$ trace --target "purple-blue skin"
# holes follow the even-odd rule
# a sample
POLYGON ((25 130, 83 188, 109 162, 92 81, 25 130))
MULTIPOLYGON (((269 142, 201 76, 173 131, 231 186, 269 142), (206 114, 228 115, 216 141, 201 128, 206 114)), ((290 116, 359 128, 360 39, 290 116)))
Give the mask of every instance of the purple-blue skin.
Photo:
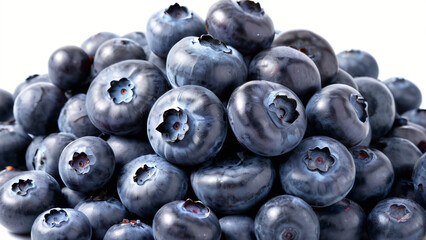
POLYGON ((228 215, 230 216, 225 216, 219 219, 220 226, 222 231, 222 235, 221 240, 257 240, 254 231, 254 221, 251 217, 242 215, 228 215))
POLYGON ((126 34, 121 37, 126 38, 127 38, 132 40, 139 44, 144 50, 147 59, 148 59, 151 53, 151 50, 148 44, 145 33, 139 31, 135 31, 126 34))
POLYGON ((236 137, 241 144, 251 151, 262 156, 278 156, 290 151, 298 145, 304 136, 307 126, 307 121, 304 106, 295 93, 288 88, 280 84, 268 81, 260 81, 250 81, 237 88, 232 94, 229 100, 227 110, 230 125, 236 137))
POLYGON ((86 110, 86 95, 82 93, 69 98, 63 107, 58 118, 58 125, 59 131, 73 134, 77 137, 90 136, 98 136, 102 132, 93 125, 88 117, 88 114, 86 110))
POLYGON ((294 48, 304 53, 313 60, 319 71, 321 78, 321 85, 323 86, 327 84, 336 74, 338 70, 338 66, 337 59, 336 55, 332 47, 326 39, 316 33, 308 30, 302 29, 293 30, 280 33, 279 35, 275 37, 271 47, 282 46, 286 46, 294 48))
POLYGON ((109 32, 99 32, 95 34, 86 39, 81 45, 81 48, 88 54, 90 58, 92 63, 95 56, 96 52, 100 45, 106 41, 114 38, 118 38, 120 36, 116 34, 109 32))
POLYGON ((29 76, 15 88, 13 95, 14 99, 18 96, 20 92, 28 86, 35 83, 42 82, 50 82, 49 76, 48 74, 38 75, 40 74, 35 74, 29 76))
POLYGON ((184 171, 168 162, 163 158, 155 154, 141 156, 126 164, 121 171, 117 184, 117 189, 120 200, 130 212, 136 214, 143 219, 150 220, 163 205, 169 202, 183 199, 186 195, 188 188, 188 177, 184 171))
POLYGON ((67 99, 65 96, 63 91, 51 83, 43 82, 33 84, 22 90, 15 100, 14 107, 14 116, 18 124, 21 125, 24 130, 29 133, 36 136, 41 135, 46 135, 58 131, 57 120, 61 110, 67 99))
POLYGON ((362 146, 354 147, 349 149, 354 159, 356 171, 355 182, 350 192, 347 197, 362 205, 366 209, 371 209, 379 201, 384 199, 390 192, 394 179, 394 172, 391 161, 389 159, 385 154, 378 150, 373 148, 362 146))
POLYGON ((215 93, 222 101, 226 101, 229 97, 234 89, 245 82, 246 83, 248 71, 242 55, 235 49, 218 40, 207 34, 204 34, 199 37, 192 36, 183 38, 172 47, 167 57, 166 67, 168 80, 173 88, 185 85, 199 85, 205 87, 215 93))
POLYGON ((64 205, 66 207, 73 208, 81 201, 87 198, 86 194, 78 191, 73 190, 67 187, 62 187, 61 190, 63 202, 62 205, 64 205))
POLYGON ((86 95, 86 107, 89 118, 93 125, 105 133, 117 135, 144 135, 146 128, 146 121, 150 110, 155 101, 168 90, 168 83, 159 69, 150 62, 142 60, 127 60, 112 65, 102 71, 93 81, 86 95))
POLYGON ((188 36, 199 36, 206 33, 206 30, 203 19, 185 6, 180 6, 177 2, 173 5, 171 5, 166 9, 161 10, 152 15, 147 22, 146 31, 146 38, 151 51, 159 57, 165 60, 171 48, 181 39, 188 36))
POLYGON ((368 112, 368 104, 366 100, 358 91, 353 88, 343 84, 332 84, 322 89, 311 97, 306 107, 306 114, 308 121, 308 133, 311 135, 322 135, 334 138, 349 147, 357 145, 367 137, 370 128, 368 112))
POLYGON ((37 216, 46 210, 56 206, 60 199, 60 187, 57 181, 51 176, 45 172, 41 171, 28 171, 11 179, 5 183, 0 188, 0 223, 10 232, 20 234, 25 234, 30 233, 32 225, 37 216))
POLYGON ((271 46, 275 33, 274 25, 271 19, 260 5, 260 4, 253 1, 244 1, 220 0, 209 7, 205 23, 207 30, 209 34, 235 48, 244 55, 254 55, 260 51, 271 46))
POLYGON ((71 208, 52 208, 40 214, 35 220, 32 226, 31 233, 31 240, 43 240, 47 239, 52 240, 90 240, 92 235, 92 229, 89 220, 84 213, 80 212, 71 208))
POLYGON ((170 90, 163 95, 156 101, 151 110, 148 117, 148 138, 155 152, 170 162, 179 165, 195 165, 204 162, 213 157, 218 153, 222 146, 226 137, 227 129, 227 117, 225 108, 217 96, 212 92, 204 87, 193 85, 187 85, 170 90))
POLYGON ((59 173, 58 165, 61 153, 66 146, 77 138, 73 134, 65 133, 52 133, 43 139, 38 145, 35 150, 33 155, 26 159, 26 165, 29 170, 41 170, 46 172, 55 178, 59 182, 57 183, 62 183, 59 173))
POLYGON ((379 72, 378 64, 373 56, 367 52, 361 50, 357 50, 351 49, 353 50, 346 50, 339 53, 337 55, 338 66, 342 69, 348 73, 353 77, 361 77, 366 76, 371 77, 377 79, 379 72))
POLYGON ((397 126, 399 127, 394 127, 388 134, 389 137, 400 137, 406 139, 410 141, 417 146, 422 153, 426 153, 426 129, 422 126, 412 123, 407 123, 407 125, 397 126))
POLYGON ((104 237, 103 240, 128 240, 132 239, 145 240, 154 240, 152 228, 148 225, 144 223, 139 220, 130 220, 124 219, 122 223, 115 224, 109 228, 104 237))
POLYGON ((148 61, 152 63, 160 69, 164 75, 167 80, 166 62, 166 59, 161 58, 156 55, 152 52, 149 54, 148 61))
POLYGON ((11 166, 19 168, 25 168, 25 152, 30 144, 32 140, 30 136, 23 130, 21 126, 17 125, 0 125, 0 170, 7 166, 11 166))
POLYGON ((416 161, 420 158, 422 154, 418 147, 408 140, 403 138, 395 137, 387 137, 380 139, 375 147, 382 152, 388 157, 391 162, 394 169, 395 177, 395 181, 400 179, 404 179, 411 180, 412 172, 416 161))
POLYGON ((257 54, 252 60, 249 67, 249 80, 266 80, 284 85, 293 91, 300 99, 305 105, 313 94, 321 89, 321 78, 318 69, 313 61, 305 54, 293 48, 284 46, 279 46, 264 50, 257 54))
POLYGON ((395 102, 393 96, 391 92, 384 83, 376 79, 369 77, 355 77, 354 80, 358 87, 358 91, 365 99, 368 103, 368 115, 369 119, 370 127, 372 131, 372 141, 375 141, 387 134, 392 128, 394 122, 396 111, 395 102))
POLYGON ((351 154, 343 144, 336 140, 325 136, 313 136, 305 139, 291 152, 281 158, 279 171, 281 183, 284 190, 287 193, 301 198, 314 207, 324 207, 329 206, 343 199, 350 192, 355 180, 355 165, 351 154))
POLYGON ((89 220, 90 224, 92 228, 92 240, 102 240, 109 228, 115 224, 120 223, 123 219, 127 219, 130 215, 128 211, 125 207, 120 201, 113 197, 103 196, 94 196, 86 199, 77 204, 74 209, 81 212, 85 214, 89 220))
POLYGON ((209 208, 198 201, 193 201, 189 199, 185 201, 179 200, 168 203, 161 207, 155 215, 152 226, 155 240, 219 240, 221 236, 221 230, 219 221, 214 213, 209 208))
POLYGON ((145 53, 143 47, 136 42, 130 39, 124 38, 113 38, 102 43, 96 52, 94 59, 93 65, 95 73, 100 73, 104 69, 112 64, 131 59, 146 60, 147 58, 145 53))
POLYGON ((300 198, 290 195, 281 195, 270 199, 261 206, 255 218, 254 223, 255 232, 257 240, 269 240, 273 239, 288 240, 304 239, 305 240, 318 240, 320 236, 320 227, 318 219, 315 213, 310 205, 300 198))
POLYGON ((114 173, 115 165, 115 161, 114 154, 111 148, 105 141, 98 137, 86 136, 85 137, 79 138, 73 141, 65 147, 60 156, 59 161, 59 173, 62 180, 66 186, 73 190, 84 192, 89 192, 97 190, 103 187, 110 179, 114 173))
POLYGON ((342 199, 342 200, 330 206, 324 208, 320 208, 314 209, 318 217, 320 225, 320 239, 323 240, 359 240, 364 238, 366 234, 366 223, 367 217, 363 209, 355 202, 351 200, 347 199, 342 199))
POLYGON ((2 170, 0 172, 0 187, 6 182, 13 178, 14 177, 19 175, 23 173, 25 173, 25 171, 20 170, 11 166, 7 166, 2 170))
POLYGON ((389 89, 392 94, 394 98, 397 113, 402 114, 408 111, 419 108, 422 102, 422 95, 420 89, 412 81, 402 78, 394 77, 396 78, 391 78, 384 81, 384 82, 389 89))
POLYGON ((354 88, 354 89, 358 90, 358 87, 354 81, 353 77, 342 69, 338 68, 338 70, 336 74, 331 78, 329 79, 325 85, 322 85, 322 87, 325 87, 332 84, 345 84, 349 86, 354 88))
POLYGON ((426 154, 423 154, 416 162, 413 171, 412 178, 414 190, 415 198, 415 200, 425 208, 426 206, 426 188, 425 190, 426 184, 426 154))
POLYGON ((48 63, 48 73, 50 81, 56 86, 61 89, 66 90, 72 90, 81 88, 89 85, 91 79, 89 78, 91 71, 91 62, 88 55, 82 48, 75 46, 64 46, 56 50, 50 55, 48 63))
POLYGON ((13 112, 14 98, 12 94, 5 90, 1 89, 0 90, 0 122, 11 120, 13 116, 13 112))
POLYGON ((417 108, 406 112, 402 114, 402 118, 403 117, 407 118, 410 122, 420 125, 425 128, 426 128, 426 109, 417 108))
POLYGON ((212 161, 208 161, 196 169, 191 172, 191 185, 196 196, 202 202, 217 213, 224 214, 240 214, 245 213, 250 210, 266 197, 272 187, 275 177, 275 170, 270 159, 258 156, 248 152, 231 153, 221 158, 216 158, 212 161))
POLYGON ((398 240, 402 239, 407 240, 418 240, 423 239, 426 235, 426 214, 424 209, 419 204, 412 200, 400 198, 390 198, 380 201, 369 214, 367 219, 368 235, 369 239, 375 240, 377 239, 398 240))

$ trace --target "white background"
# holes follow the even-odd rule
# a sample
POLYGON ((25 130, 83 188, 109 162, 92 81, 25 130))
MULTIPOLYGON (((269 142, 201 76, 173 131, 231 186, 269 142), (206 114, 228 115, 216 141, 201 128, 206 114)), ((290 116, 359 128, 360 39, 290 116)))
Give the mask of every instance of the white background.
MULTIPOLYGON (((383 80, 393 77, 403 77, 417 84, 426 100, 426 2, 421 0, 400 1, 400 0, 375 1, 367 0, 348 1, 334 0, 261 0, 260 4, 272 19, 277 30, 308 29, 317 33, 326 39, 333 47, 336 53, 351 49, 359 49, 367 51, 375 57, 379 65, 379 79, 383 80)), ((82 0, 67 1, 53 0, 22 0, 16 1, 0 0, 0 88, 13 92, 16 86, 30 75, 47 73, 47 64, 49 56, 58 48, 67 45, 79 45, 88 37, 100 31, 107 31, 122 35, 135 31, 145 31, 147 20, 153 13, 176 2, 170 1, 123 0, 118 1, 82 0)), ((205 19, 208 9, 216 0, 181 0, 179 4, 187 6, 205 19)), ((6 231, 0 225, 0 238, 5 239, 6 231)), ((8 236, 6 239, 19 239, 18 236, 8 236)))

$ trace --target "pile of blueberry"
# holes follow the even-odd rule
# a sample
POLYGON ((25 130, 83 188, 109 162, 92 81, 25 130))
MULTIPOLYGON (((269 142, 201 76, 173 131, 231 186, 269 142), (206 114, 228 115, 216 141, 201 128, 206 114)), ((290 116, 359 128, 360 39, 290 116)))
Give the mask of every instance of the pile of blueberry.
POLYGON ((48 60, 48 74, 31 76, 18 86, 13 95, 0 89, 0 167, 5 169, 0 172, 0 222, 10 233, 31 234, 31 239, 154 239, 161 240, 186 239, 256 239, 260 240, 361 239, 426 239, 426 233, 426 154, 426 110, 419 109, 422 99, 419 88, 405 78, 378 80, 378 66, 373 56, 362 50, 345 51, 337 54, 323 37, 309 30, 276 31, 272 21, 260 4, 252 1, 219 0, 211 6, 204 20, 189 9, 176 3, 152 15, 147 24, 146 33, 134 32, 122 36, 107 32, 100 32, 90 37, 79 46, 64 46, 52 53, 48 60))

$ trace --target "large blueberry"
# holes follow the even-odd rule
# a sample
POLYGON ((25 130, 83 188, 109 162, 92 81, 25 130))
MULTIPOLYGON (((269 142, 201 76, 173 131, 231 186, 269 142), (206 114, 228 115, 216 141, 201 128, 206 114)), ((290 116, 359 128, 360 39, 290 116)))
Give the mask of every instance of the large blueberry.
POLYGON ((269 200, 261 206, 255 218, 254 225, 256 237, 259 240, 270 240, 274 239, 289 240, 318 240, 320 235, 320 225, 317 217, 311 206, 310 206, 300 198, 290 195, 280 195, 269 200))
POLYGON ((395 77, 396 78, 390 78, 384 81, 384 82, 389 89, 393 96, 395 101, 396 110, 400 115, 408 111, 419 108, 422 102, 422 95, 420 89, 411 81, 407 79, 395 77))
POLYGON ((217 154, 221 148, 225 139, 227 131, 227 117, 225 108, 217 96, 212 92, 204 87, 193 85, 188 85, 172 89, 167 92, 158 99, 153 106, 148 117, 148 135, 150 143, 157 154, 165 158, 166 160, 179 165, 195 165, 204 162, 217 154))
POLYGON ((235 89, 229 100, 227 109, 230 125, 236 137, 241 144, 256 154, 264 156, 278 156, 290 151, 298 145, 304 136, 307 125, 304 106, 297 96, 288 88, 280 84, 267 81, 250 81, 235 89))
POLYGON ((353 49, 351 50, 346 50, 341 52, 337 54, 338 67, 349 73, 351 76, 356 77, 369 76, 367 77, 377 78, 379 73, 378 65, 375 59, 371 54, 367 52, 362 50, 353 49))
POLYGON ((275 176, 275 171, 270 159, 261 157, 250 153, 238 152, 223 158, 216 159, 207 162, 191 173, 191 184, 196 196, 206 205, 218 213, 232 214, 245 213, 265 198, 271 189, 275 176))
POLYGON ((89 118, 94 125, 103 132, 119 135, 136 135, 146 130, 146 120, 151 107, 154 103, 168 88, 168 84, 161 71, 151 63, 143 60, 127 60, 112 65, 102 71, 93 81, 87 93, 86 100, 86 107, 89 118))
POLYGON ((283 188, 286 193, 300 197, 312 206, 317 207, 324 207, 329 206, 343 199, 350 192, 355 180, 355 165, 351 154, 345 146, 336 140, 325 136, 315 136, 304 139, 292 152, 282 158, 279 171, 281 183, 283 188))
POLYGON ((238 51, 209 35, 203 35, 200 37, 188 37, 184 38, 175 44, 171 49, 167 58, 166 68, 168 80, 173 87, 177 87, 185 85, 199 85, 205 87, 213 92, 222 100, 226 101, 234 89, 245 82, 247 78, 247 68, 242 56, 238 51))

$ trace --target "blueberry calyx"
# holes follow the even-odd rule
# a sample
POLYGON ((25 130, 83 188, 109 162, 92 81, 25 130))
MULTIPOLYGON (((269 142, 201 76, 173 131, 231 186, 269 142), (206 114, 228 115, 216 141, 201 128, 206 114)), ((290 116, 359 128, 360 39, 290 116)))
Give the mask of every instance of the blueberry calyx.
POLYGON ((357 54, 361 52, 360 50, 352 49, 351 50, 347 50, 346 49, 345 54, 349 55, 353 54, 357 54))
POLYGON ((281 235, 281 239, 284 240, 293 240, 297 238, 297 233, 296 229, 289 227, 287 228, 285 228, 281 235))
POLYGON ((24 80, 27 82, 29 82, 33 79, 39 76, 39 74, 34 74, 29 76, 24 80))
POLYGON ((292 124, 298 117, 301 114, 296 110, 297 104, 296 100, 288 97, 287 95, 281 94, 278 92, 274 92, 269 95, 269 97, 265 99, 264 104, 268 111, 269 116, 275 125, 280 128, 288 126, 292 124))
POLYGON ((157 126, 156 130, 162 134, 162 139, 167 142, 178 142, 184 139, 186 134, 189 129, 188 121, 188 117, 186 113, 182 109, 178 107, 179 108, 173 108, 166 110, 163 114, 163 122, 157 126))
POLYGON ((176 20, 178 19, 182 19, 191 18, 192 15, 186 6, 181 6, 177 3, 173 4, 175 5, 170 5, 169 8, 164 11, 164 15, 176 20))
POLYGON ((232 49, 228 48, 226 44, 219 40, 212 37, 211 35, 207 34, 202 34, 199 38, 198 40, 200 44, 201 45, 205 47, 209 47, 214 50, 220 52, 226 53, 228 54, 232 54, 232 49))
POLYGON ((119 80, 115 80, 111 81, 110 86, 108 90, 108 92, 115 104, 119 104, 123 102, 128 103, 132 101, 135 96, 134 91, 135 86, 133 82, 126 78, 123 78, 119 80))
POLYGON ((5 133, 14 132, 14 128, 12 126, 4 125, 2 126, 0 126, 0 133, 3 132, 5 133))
POLYGON ((87 174, 90 170, 90 166, 95 164, 96 160, 96 158, 93 153, 90 149, 84 148, 85 149, 80 149, 77 151, 73 153, 72 158, 69 162, 70 167, 75 170, 78 175, 85 174, 87 174))
POLYGON ((193 201, 193 200, 188 198, 187 200, 182 203, 182 208, 187 212, 191 214, 195 214, 196 216, 203 217, 208 217, 210 213, 210 209, 204 205, 201 201, 193 201))
POLYGON ((303 53, 313 60, 314 58, 315 60, 315 56, 314 54, 310 54, 306 48, 305 47, 301 47, 299 48, 295 46, 290 46, 290 47, 303 53))
POLYGON ((59 227, 69 220, 69 218, 67 212, 61 209, 62 210, 58 210, 54 209, 48 213, 44 215, 44 220, 47 224, 50 228, 59 227))
POLYGON ((17 183, 13 183, 11 188, 13 192, 20 196, 27 196, 30 190, 35 188, 35 184, 34 186, 33 180, 29 179, 26 180, 20 179, 19 180, 17 183))
POLYGON ((133 227, 138 226, 144 228, 145 228, 142 223, 139 219, 137 220, 135 220, 123 219, 122 224, 131 224, 129 225, 133 227))
POLYGON ((44 146, 40 146, 36 151, 33 158, 32 165, 35 171, 36 170, 42 170, 46 161, 45 148, 44 146))
POLYGON ((243 0, 241 1, 237 1, 238 5, 246 12, 253 14, 259 14, 263 15, 264 14, 264 10, 263 10, 258 2, 256 2, 249 0, 243 0))
POLYGON ((308 150, 307 156, 304 160, 305 163, 308 169, 312 171, 318 171, 322 173, 326 172, 333 166, 335 162, 335 158, 332 156, 328 147, 322 148, 316 147, 316 148, 308 150))
POLYGON ((146 182, 150 180, 152 177, 156 175, 157 169, 155 166, 151 167, 144 164, 144 166, 139 168, 138 169, 133 177, 134 182, 138 184, 138 185, 142 185, 146 182))
POLYGON ((406 206, 397 204, 392 204, 394 205, 391 205, 386 213, 386 215, 388 218, 398 222, 404 222, 408 221, 412 214, 411 212, 406 206))
POLYGON ((368 116, 368 104, 366 100, 362 97, 358 95, 354 94, 351 94, 350 97, 350 101, 355 110, 359 120, 363 122, 365 122, 368 116))
POLYGON ((377 158, 376 154, 372 151, 368 149, 360 149, 359 151, 355 151, 353 155, 354 156, 356 156, 356 159, 367 162, 370 161, 371 161, 377 158))

